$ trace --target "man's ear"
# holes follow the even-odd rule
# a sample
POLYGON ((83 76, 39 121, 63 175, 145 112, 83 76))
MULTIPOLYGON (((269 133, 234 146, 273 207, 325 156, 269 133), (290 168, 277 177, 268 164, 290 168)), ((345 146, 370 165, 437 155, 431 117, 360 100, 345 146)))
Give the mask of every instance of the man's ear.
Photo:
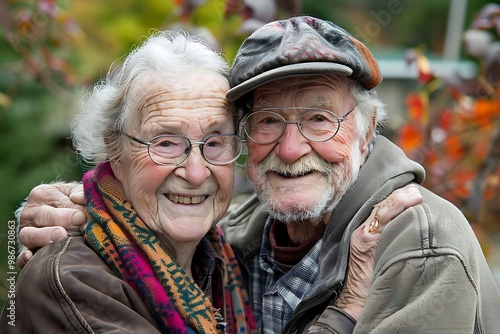
POLYGON ((364 138, 364 139, 360 144, 360 149, 362 153, 363 154, 367 154, 369 149, 369 145, 371 142, 373 138, 376 129, 377 123, 376 125, 377 113, 376 111, 372 114, 371 119, 371 121, 370 126, 364 138))

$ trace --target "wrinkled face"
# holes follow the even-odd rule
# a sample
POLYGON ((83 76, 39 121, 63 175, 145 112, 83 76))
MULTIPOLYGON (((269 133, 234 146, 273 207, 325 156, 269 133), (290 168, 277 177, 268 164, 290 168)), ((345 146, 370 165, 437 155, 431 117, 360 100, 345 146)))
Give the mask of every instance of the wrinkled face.
MULTIPOLYGON (((145 224, 161 238, 167 239, 174 247, 180 243, 199 240, 214 226, 227 210, 232 197, 234 164, 215 166, 205 161, 198 145, 194 145, 186 161, 176 166, 161 166, 152 161, 148 155, 147 146, 127 139, 123 153, 118 161, 112 161, 113 171, 122 184, 125 195, 145 224)), ((201 141, 211 134, 235 134, 231 116, 232 110, 224 97, 228 87, 227 81, 217 75, 192 75, 179 79, 174 87, 169 87, 156 80, 144 80, 132 89, 130 101, 135 96, 140 96, 135 103, 137 115, 127 128, 127 134, 146 141, 160 135, 184 135, 192 141, 201 141)))
MULTIPOLYGON (((307 139, 301 134, 296 124, 287 124, 284 133, 278 141, 270 144, 260 144, 248 140, 248 154, 247 171, 250 182, 262 202, 266 211, 270 212, 273 217, 283 222, 319 222, 328 218, 325 213, 330 213, 354 181, 366 155, 368 144, 366 134, 358 135, 356 129, 354 111, 341 123, 338 133, 330 140, 323 142, 314 142, 307 139)), ((348 91, 346 78, 339 76, 324 76, 318 81, 318 77, 312 78, 288 79, 277 81, 258 88, 254 93, 253 112, 263 108, 296 107, 319 108, 332 111, 340 118, 356 106, 348 91)), ((297 111, 283 109, 280 113, 286 120, 293 121, 298 119, 297 111)))

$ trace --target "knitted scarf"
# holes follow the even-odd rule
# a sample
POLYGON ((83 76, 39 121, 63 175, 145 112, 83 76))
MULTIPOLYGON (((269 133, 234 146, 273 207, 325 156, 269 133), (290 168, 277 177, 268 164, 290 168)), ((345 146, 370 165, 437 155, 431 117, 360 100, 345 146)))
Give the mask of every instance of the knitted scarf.
MULTIPOLYGON (((209 299, 194 281, 161 244, 157 238, 143 222, 121 192, 116 179, 108 163, 103 163, 94 170, 87 172, 83 178, 86 201, 90 220, 82 229, 86 241, 117 275, 135 289, 149 308, 163 333, 217 333, 214 309, 209 299)), ((208 234, 211 244, 224 263, 224 276, 218 286, 214 283, 213 305, 224 305, 224 319, 227 323, 227 333, 249 333, 256 332, 256 326, 246 291, 242 289, 243 285, 241 273, 231 247, 227 244, 219 227, 213 227, 208 234)))

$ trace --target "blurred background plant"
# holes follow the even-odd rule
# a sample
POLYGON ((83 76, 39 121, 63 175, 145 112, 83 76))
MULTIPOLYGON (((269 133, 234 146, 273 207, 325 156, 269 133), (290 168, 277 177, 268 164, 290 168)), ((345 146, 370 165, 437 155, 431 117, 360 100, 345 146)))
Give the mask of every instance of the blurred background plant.
POLYGON ((418 86, 415 91, 408 93, 407 100, 409 122, 399 130, 397 141, 410 157, 424 165, 427 171, 426 186, 458 206, 465 214, 482 239, 485 252, 489 252, 487 233, 500 231, 500 49, 500 4, 487 4, 478 11, 464 35, 464 53, 478 63, 478 74, 470 78, 464 78, 455 72, 441 78, 435 75, 422 48, 416 48, 408 52, 407 57, 409 63, 416 63, 418 70, 418 86))
MULTIPOLYGON (((90 86, 104 75, 112 62, 125 54, 153 29, 182 29, 202 36, 231 61, 245 36, 271 20, 302 14, 311 15, 330 20, 345 28, 367 44, 380 62, 386 86, 393 81, 396 87, 410 90, 408 114, 403 104, 399 107, 397 99, 406 95, 391 88, 378 90, 389 106, 392 121, 388 124, 387 135, 398 140, 413 157, 423 163, 429 169, 428 186, 462 207, 474 221, 479 215, 472 210, 476 192, 480 191, 487 204, 495 209, 497 174, 490 172, 498 166, 496 154, 497 145, 489 145, 496 139, 495 97, 498 104, 498 68, 488 69, 490 53, 498 39, 498 15, 491 9, 480 14, 482 18, 473 16, 489 1, 483 0, 410 1, 380 0, 128 0, 117 1, 18 0, 0 0, 0 264, 0 308, 7 295, 7 262, 7 235, 8 221, 14 220, 14 211, 34 186, 56 180, 79 180, 82 174, 82 167, 72 148, 68 123, 82 96, 90 86), (419 71, 429 78, 417 84, 416 75, 406 67, 401 69, 394 75, 395 62, 404 60, 404 50, 420 45, 427 47, 414 51, 413 62, 424 65, 426 56, 446 58, 446 64, 452 62, 447 55, 448 35, 459 41, 464 24, 482 32, 481 36, 492 49, 479 54, 470 53, 481 69, 476 82, 434 74, 431 69, 419 71), (399 127, 409 122, 401 134, 399 139, 399 127), (462 8, 462 14, 454 14, 453 8, 462 8), (473 188, 474 184, 484 187, 478 190, 473 188)), ((469 55, 459 47, 452 61, 469 55)), ((473 42, 480 39, 471 36, 473 42)))

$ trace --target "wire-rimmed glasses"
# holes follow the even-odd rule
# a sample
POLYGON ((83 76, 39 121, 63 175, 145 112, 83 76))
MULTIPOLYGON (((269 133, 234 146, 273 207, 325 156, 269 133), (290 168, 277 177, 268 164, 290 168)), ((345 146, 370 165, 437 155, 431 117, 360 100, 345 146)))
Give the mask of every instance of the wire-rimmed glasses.
POLYGON ((324 142, 334 137, 339 132, 340 124, 355 108, 352 109, 343 116, 339 118, 332 112, 328 110, 314 108, 296 107, 280 107, 278 108, 265 108, 250 114, 243 123, 244 130, 249 139, 260 144, 269 144, 278 140, 283 134, 287 124, 296 124, 301 134, 309 140, 316 142, 324 142), (279 112, 284 111, 295 111, 301 116, 295 121, 291 121, 284 118, 279 112))
POLYGON ((151 141, 147 141, 136 138, 130 135, 126 134, 132 141, 148 146, 148 154, 152 161, 160 165, 169 166, 174 166, 183 163, 188 157, 192 149, 193 145, 199 145, 203 158, 212 165, 225 165, 234 162, 241 154, 243 141, 238 135, 228 134, 219 134, 208 136, 202 141, 191 141, 186 137, 178 135, 162 135, 154 137, 151 141))

